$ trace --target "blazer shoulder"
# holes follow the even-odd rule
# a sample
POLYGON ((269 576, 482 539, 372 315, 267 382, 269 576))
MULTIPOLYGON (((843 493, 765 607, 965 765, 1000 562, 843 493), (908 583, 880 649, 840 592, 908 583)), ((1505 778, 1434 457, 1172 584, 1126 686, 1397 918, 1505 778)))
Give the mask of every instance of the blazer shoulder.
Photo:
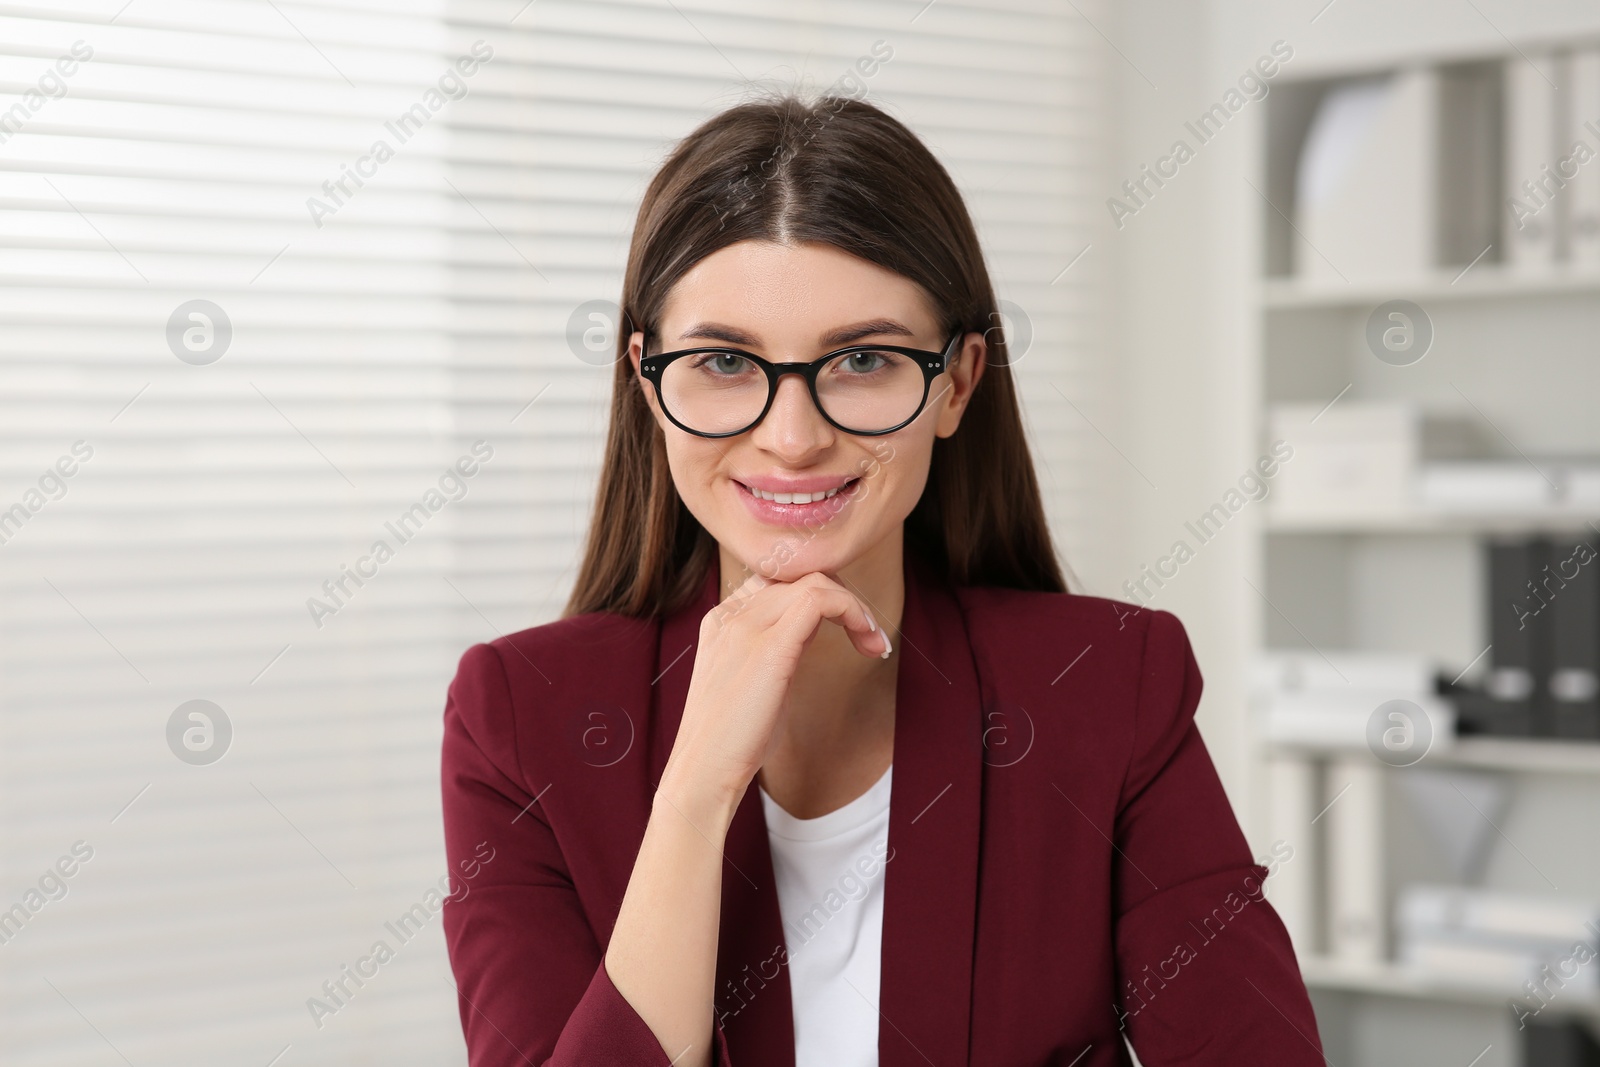
POLYGON ((656 651, 654 620, 597 612, 560 619, 472 645, 463 652, 447 694, 445 713, 447 729, 460 728, 507 776, 520 781, 526 760, 547 746, 571 735, 583 737, 583 715, 609 696, 618 697, 646 686, 656 651))
POLYGON ((1129 647, 1138 652, 1150 641, 1159 646, 1170 644, 1176 639, 1188 642, 1181 622, 1172 613, 1106 597, 1077 593, 1061 593, 987 586, 965 586, 958 593, 969 619, 986 631, 1004 635, 1043 632, 1060 639, 1077 639, 1104 647, 1129 647))
POLYGON ((497 652, 513 682, 533 680, 545 685, 562 683, 564 679, 591 677, 596 666, 614 666, 631 658, 654 654, 658 621, 648 618, 636 618, 609 612, 593 612, 562 618, 501 636, 485 643, 497 652))
POLYGON ((516 694, 560 697, 580 692, 600 674, 614 674, 630 663, 638 663, 642 671, 654 657, 654 620, 634 618, 607 612, 593 612, 559 619, 471 645, 460 656, 449 694, 470 726, 473 720, 509 716, 510 708, 523 706, 516 694))
POLYGON ((961 591, 972 641, 982 666, 1025 707, 1030 699, 1038 707, 1096 706, 1098 714, 1071 719, 1106 744, 1110 762, 1123 768, 1120 791, 1124 798, 1136 795, 1162 768, 1188 736, 1202 687, 1201 677, 1185 628, 1172 612, 1091 595, 967 587, 961 591))
POLYGON ((992 669, 1007 677, 1031 677, 1038 673, 1041 662, 1050 664, 1050 676, 1058 680, 1070 663, 1078 684, 1092 687, 1097 696, 1116 706, 1142 710, 1145 720, 1183 714, 1189 689, 1196 695, 1201 682, 1189 638, 1181 620, 1170 612, 1088 594, 1029 591, 991 587, 963 587, 960 592, 972 644, 992 669))

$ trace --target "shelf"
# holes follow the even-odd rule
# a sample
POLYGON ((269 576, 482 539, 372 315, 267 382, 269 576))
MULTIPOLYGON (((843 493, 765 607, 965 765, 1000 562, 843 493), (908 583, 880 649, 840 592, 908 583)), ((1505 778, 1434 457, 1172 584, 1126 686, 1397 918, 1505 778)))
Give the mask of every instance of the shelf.
POLYGON ((1421 303, 1441 301, 1600 294, 1600 270, 1557 266, 1545 271, 1508 270, 1505 266, 1480 264, 1462 275, 1458 268, 1423 277, 1377 281, 1309 283, 1295 278, 1271 278, 1262 280, 1261 300, 1267 310, 1371 307, 1399 298, 1421 303))
POLYGON ((1600 508, 1549 507, 1536 509, 1475 512, 1418 508, 1395 511, 1320 515, 1297 515, 1270 508, 1265 511, 1265 528, 1272 533, 1369 534, 1471 534, 1488 533, 1520 534, 1544 532, 1564 533, 1581 529, 1591 524, 1600 528, 1600 508))
MULTIPOLYGON (((1396 996, 1492 1006, 1507 1011, 1510 1000, 1522 997, 1522 991, 1514 988, 1452 980, 1446 975, 1416 971, 1393 963, 1357 964, 1320 956, 1307 955, 1300 958, 1302 975, 1308 987, 1380 996, 1396 996)), ((1571 1017, 1600 1017, 1600 996, 1591 991, 1565 989, 1559 991, 1539 1013, 1571 1017)))
POLYGON ((1463 766, 1536 773, 1556 773, 1600 776, 1600 742, 1576 740, 1564 741, 1537 739, 1520 739, 1472 736, 1456 739, 1453 744, 1439 748, 1424 758, 1422 764, 1463 766))
MULTIPOLYGON (((1600 776, 1600 741, 1470 736, 1457 738, 1447 744, 1438 744, 1415 766, 1422 767, 1454 766, 1540 774, 1560 774, 1600 776)), ((1266 745, 1268 751, 1304 754, 1312 759, 1364 751, 1359 748, 1344 749, 1288 743, 1266 745)))

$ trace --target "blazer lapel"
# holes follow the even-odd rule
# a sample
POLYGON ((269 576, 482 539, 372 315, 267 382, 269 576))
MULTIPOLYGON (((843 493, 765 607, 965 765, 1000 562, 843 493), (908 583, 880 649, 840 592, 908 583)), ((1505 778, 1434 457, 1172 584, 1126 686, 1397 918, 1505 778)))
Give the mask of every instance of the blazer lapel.
MULTIPOLYGON (((978 679, 962 613, 953 592, 931 568, 907 551, 905 567, 906 598, 901 627, 894 637, 898 662, 895 732, 878 1008, 880 1067, 951 1067, 968 1063, 980 819, 982 724, 978 679)), ((790 986, 782 948, 785 943, 765 820, 753 783, 739 802, 726 839, 715 1001, 733 1062, 794 1067, 794 1035, 790 986)), ((719 601, 719 573, 713 563, 694 602, 662 621, 657 658, 651 752, 652 781, 658 782, 681 721, 702 617, 719 601)))
POLYGON ((951 1067, 968 1063, 978 870, 982 757, 982 717, 978 680, 962 614, 952 590, 906 546, 906 599, 895 653, 900 659, 896 696, 895 735, 880 982, 879 1067, 951 1067))

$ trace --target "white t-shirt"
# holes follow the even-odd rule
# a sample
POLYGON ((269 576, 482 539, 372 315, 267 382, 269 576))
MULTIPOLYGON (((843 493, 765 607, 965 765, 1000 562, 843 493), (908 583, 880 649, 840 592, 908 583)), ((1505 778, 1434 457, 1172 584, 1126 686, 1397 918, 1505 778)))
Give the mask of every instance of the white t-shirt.
POLYGON ((814 819, 796 819, 761 790, 786 944, 796 1040, 795 1067, 877 1067, 881 941, 892 766, 864 794, 840 808, 814 819))

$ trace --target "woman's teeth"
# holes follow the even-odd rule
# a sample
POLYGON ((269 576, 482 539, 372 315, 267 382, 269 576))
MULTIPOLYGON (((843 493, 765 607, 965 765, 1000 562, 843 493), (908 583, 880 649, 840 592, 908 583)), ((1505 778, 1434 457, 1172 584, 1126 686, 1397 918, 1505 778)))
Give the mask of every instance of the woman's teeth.
POLYGON ((764 500, 785 504, 807 504, 820 501, 832 497, 842 490, 845 486, 836 487, 825 491, 813 493, 772 493, 746 486, 754 496, 764 500))

